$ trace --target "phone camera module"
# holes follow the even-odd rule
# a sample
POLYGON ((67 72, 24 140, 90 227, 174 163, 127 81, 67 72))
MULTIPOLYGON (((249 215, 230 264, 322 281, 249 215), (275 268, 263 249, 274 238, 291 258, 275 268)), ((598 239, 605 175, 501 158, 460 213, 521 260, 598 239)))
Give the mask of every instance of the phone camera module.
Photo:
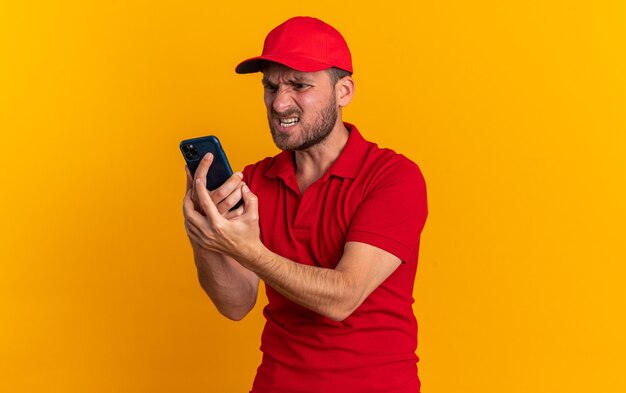
POLYGON ((186 159, 191 160, 198 160, 199 158, 198 152, 196 148, 193 144, 190 144, 186 145, 182 145, 181 149, 186 159))

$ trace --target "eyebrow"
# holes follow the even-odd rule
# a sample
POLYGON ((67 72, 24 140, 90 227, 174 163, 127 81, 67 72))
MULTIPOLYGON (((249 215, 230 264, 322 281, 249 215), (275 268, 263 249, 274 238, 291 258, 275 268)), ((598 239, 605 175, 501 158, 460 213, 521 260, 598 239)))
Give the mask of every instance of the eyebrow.
POLYGON ((302 75, 296 75, 289 79, 288 82, 289 83, 298 83, 313 84, 314 82, 313 80, 302 75))
MULTIPOLYGON (((313 80, 304 76, 299 75, 295 75, 287 79, 286 83, 291 85, 303 83, 306 84, 313 84, 314 82, 313 80)), ((265 85, 273 86, 277 85, 275 83, 271 81, 265 75, 262 79, 262 84, 265 85)))

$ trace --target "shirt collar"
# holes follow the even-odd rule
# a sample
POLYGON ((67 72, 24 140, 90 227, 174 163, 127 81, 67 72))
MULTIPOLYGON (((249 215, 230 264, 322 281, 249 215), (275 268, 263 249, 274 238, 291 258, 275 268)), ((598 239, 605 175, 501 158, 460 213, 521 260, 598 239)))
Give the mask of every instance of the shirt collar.
POLYGON ((368 150, 368 143, 362 136, 355 125, 344 122, 344 124, 350 132, 350 134, 347 142, 339 156, 331 166, 328 171, 328 175, 332 175, 347 178, 352 178, 356 177, 360 170, 368 150))
MULTIPOLYGON (((368 149, 368 143, 362 136, 355 125, 345 122, 344 123, 349 132, 349 137, 347 142, 339 156, 331 166, 327 172, 323 177, 336 176, 346 178, 355 178, 361 167, 368 149)), ((289 177, 295 175, 295 168, 293 156, 294 152, 283 151, 274 158, 270 166, 266 172, 267 176, 273 178, 279 177, 287 182, 289 177)))

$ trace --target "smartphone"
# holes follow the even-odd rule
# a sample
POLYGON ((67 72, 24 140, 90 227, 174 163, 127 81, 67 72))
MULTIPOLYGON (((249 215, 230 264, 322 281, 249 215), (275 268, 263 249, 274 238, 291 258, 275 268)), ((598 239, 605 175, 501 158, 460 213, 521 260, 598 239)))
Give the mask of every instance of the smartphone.
MULTIPOLYGON (((206 177, 206 186, 208 190, 213 190, 219 187, 228 179, 232 176, 233 172, 228 161, 225 153, 217 137, 212 135, 208 136, 184 140, 180 144, 180 149, 193 177, 201 160, 208 152, 212 153, 214 158, 206 177)), ((231 210, 238 208, 243 203, 241 199, 231 210)))

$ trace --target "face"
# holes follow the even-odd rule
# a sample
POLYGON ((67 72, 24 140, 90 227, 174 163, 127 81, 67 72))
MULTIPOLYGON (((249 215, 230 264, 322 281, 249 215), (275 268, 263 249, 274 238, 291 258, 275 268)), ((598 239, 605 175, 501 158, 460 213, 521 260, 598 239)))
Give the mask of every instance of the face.
POLYGON ((324 141, 336 125, 338 117, 338 110, 335 95, 335 89, 327 72, 323 71, 310 73, 297 71, 275 63, 271 63, 263 70, 264 99, 267 110, 268 120, 274 142, 281 150, 292 151, 305 150, 324 141))

